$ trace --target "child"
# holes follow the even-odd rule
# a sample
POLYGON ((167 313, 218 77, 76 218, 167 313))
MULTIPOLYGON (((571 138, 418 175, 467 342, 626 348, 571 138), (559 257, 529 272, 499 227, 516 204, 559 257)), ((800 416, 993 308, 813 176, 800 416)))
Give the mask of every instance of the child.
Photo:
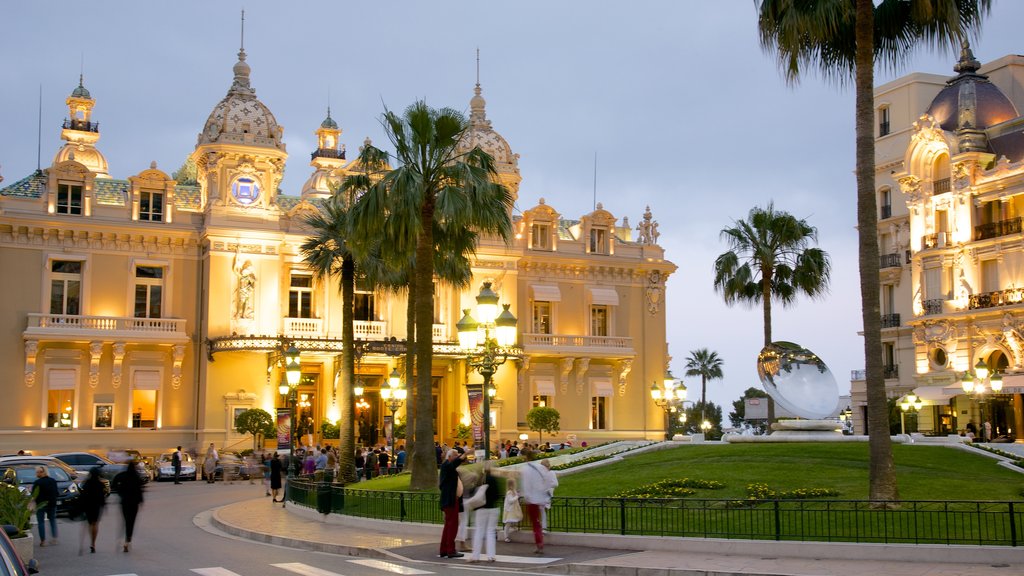
POLYGON ((510 531, 513 527, 518 530, 518 525, 523 516, 518 493, 516 489, 514 478, 508 478, 507 483, 507 491, 505 496, 502 517, 502 521, 504 524, 504 542, 511 542, 510 537, 510 531))

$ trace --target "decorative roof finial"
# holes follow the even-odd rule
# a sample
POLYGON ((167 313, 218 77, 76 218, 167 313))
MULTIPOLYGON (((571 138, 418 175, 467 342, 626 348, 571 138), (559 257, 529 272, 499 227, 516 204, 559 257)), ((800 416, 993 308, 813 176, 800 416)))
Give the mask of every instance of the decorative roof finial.
POLYGON ((975 73, 981 66, 980 62, 976 59, 970 47, 968 39, 963 39, 961 45, 961 54, 960 59, 954 67, 954 71, 960 74, 975 73))
POLYGON ((476 82, 474 90, 474 95, 471 99, 470 104, 470 125, 481 126, 489 124, 486 118, 485 107, 486 102, 482 96, 482 91, 480 83, 480 65, 479 48, 476 49, 476 82))
POLYGON ((244 14, 244 9, 242 9, 241 14, 241 32, 240 51, 244 53, 244 19, 245 21, 244 14))
POLYGON ((476 52, 476 87, 480 87, 480 51, 478 46, 476 52))
POLYGON ((233 66, 234 78, 232 86, 229 92, 249 94, 255 94, 255 90, 251 88, 249 76, 251 70, 248 64, 245 62, 246 56, 244 49, 244 8, 241 15, 241 38, 240 49, 238 55, 239 61, 233 66))

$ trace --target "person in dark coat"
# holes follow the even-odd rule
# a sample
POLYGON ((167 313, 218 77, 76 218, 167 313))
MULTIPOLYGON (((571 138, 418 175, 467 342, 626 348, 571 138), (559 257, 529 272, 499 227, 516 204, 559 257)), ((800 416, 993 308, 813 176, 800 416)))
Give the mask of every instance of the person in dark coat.
POLYGON ((282 486, 282 464, 277 453, 275 453, 270 461, 270 474, 269 478, 272 497, 272 502, 279 502, 278 498, 278 494, 282 486))
POLYGON ((136 518, 140 507, 143 502, 143 491, 142 482, 137 472, 137 462, 133 460, 128 463, 126 469, 115 476, 112 482, 111 489, 119 494, 125 531, 125 539, 123 545, 123 551, 128 552, 131 545, 136 518))
POLYGON ((32 489, 36 511, 37 521, 41 547, 57 544, 57 532, 56 513, 58 497, 58 486, 56 480, 49 476, 46 466, 37 466, 36 471, 37 479, 33 482, 32 489), (52 536, 50 543, 46 541, 45 518, 49 519, 52 536))
POLYGON ((81 508, 87 522, 88 531, 90 538, 90 552, 94 554, 100 518, 106 501, 105 489, 100 477, 100 468, 96 467, 91 470, 87 479, 81 486, 79 500, 81 508))
POLYGON ((444 523, 439 551, 439 557, 448 558, 457 558, 465 556, 456 550, 455 539, 458 529, 461 494, 458 493, 459 479, 457 469, 464 459, 464 455, 460 455, 456 450, 452 449, 447 452, 445 461, 440 468, 439 480, 440 496, 440 507, 444 514, 444 523))

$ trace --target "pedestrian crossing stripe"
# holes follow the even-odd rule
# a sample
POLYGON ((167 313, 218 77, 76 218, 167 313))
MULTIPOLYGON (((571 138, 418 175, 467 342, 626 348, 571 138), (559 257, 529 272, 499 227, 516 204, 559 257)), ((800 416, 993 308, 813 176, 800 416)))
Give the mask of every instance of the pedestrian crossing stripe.
POLYGON ((271 564, 272 566, 286 570, 302 576, 343 576, 343 575, 302 563, 282 563, 278 564, 271 564))
POLYGON ((238 574, 225 568, 219 567, 210 567, 206 568, 201 568, 191 569, 191 571, 200 575, 201 576, 241 576, 238 574))
MULTIPOLYGON (((560 560, 561 558, 542 556, 523 556, 495 555, 496 562, 526 564, 546 564, 560 560)), ((470 560, 470 555, 466 554, 467 555, 461 559, 467 562, 470 560)))
POLYGON ((409 576, 435 574, 432 572, 404 566, 390 562, 373 559, 353 559, 348 562, 397 574, 409 576))

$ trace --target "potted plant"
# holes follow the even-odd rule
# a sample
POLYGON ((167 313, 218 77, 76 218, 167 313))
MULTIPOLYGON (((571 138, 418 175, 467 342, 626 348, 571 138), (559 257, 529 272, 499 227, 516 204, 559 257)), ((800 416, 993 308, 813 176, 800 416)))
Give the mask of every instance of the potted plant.
POLYGON ((33 539, 30 529, 32 495, 24 493, 16 486, 0 481, 0 525, 10 525, 15 527, 18 531, 10 537, 23 562, 28 563, 33 557, 33 539))

